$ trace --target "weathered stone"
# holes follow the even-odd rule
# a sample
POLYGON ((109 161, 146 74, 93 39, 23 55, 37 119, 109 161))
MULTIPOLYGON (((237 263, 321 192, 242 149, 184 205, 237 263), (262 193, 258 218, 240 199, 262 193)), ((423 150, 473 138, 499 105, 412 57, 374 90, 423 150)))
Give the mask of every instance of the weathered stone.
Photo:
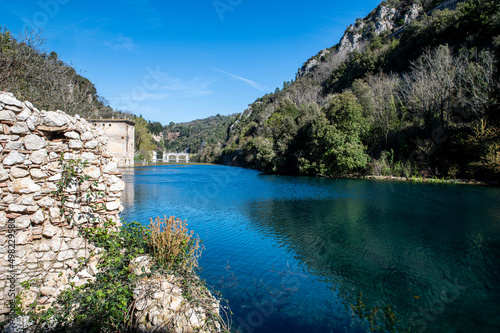
POLYGON ((66 261, 66 260, 75 258, 75 251, 71 250, 65 250, 58 253, 56 259, 59 261, 66 261))
POLYGON ((120 191, 120 192, 124 190, 125 188, 125 184, 124 182, 120 180, 120 181, 116 183, 111 185, 109 189, 112 192, 116 192, 120 191))
POLYGON ((95 149, 97 147, 98 143, 96 140, 92 140, 87 142, 86 142, 84 146, 84 148, 89 149, 95 149))
POLYGON ((67 132, 63 135, 66 137, 70 139, 78 140, 80 139, 80 135, 76 132, 72 131, 68 132, 67 132))
POLYGON ((104 179, 106 179, 105 183, 108 185, 117 184, 115 183, 120 183, 123 181, 120 178, 114 175, 110 175, 112 176, 108 176, 104 179))
POLYGON ((42 286, 40 289, 41 294, 45 296, 51 296, 57 293, 57 289, 52 287, 42 286))
POLYGON ((7 205, 13 204, 15 199, 11 194, 8 194, 8 195, 4 197, 1 201, 2 204, 7 205))
POLYGON ((49 223, 45 223, 44 226, 43 232, 43 236, 47 238, 51 238, 55 236, 59 231, 60 233, 60 229, 56 227, 49 223))
POLYGON ((12 141, 8 140, 10 141, 6 144, 5 149, 12 150, 22 150, 23 146, 23 142, 21 141, 12 141))
POLYGON ((183 301, 184 301, 183 297, 179 296, 171 296, 171 301, 169 307, 170 310, 177 311, 180 307, 183 301))
POLYGON ((48 181, 53 182, 57 182, 61 180, 62 176, 60 173, 59 173, 55 174, 55 175, 48 178, 48 181))
POLYGON ((26 123, 29 129, 32 131, 36 130, 36 127, 40 124, 40 120, 39 116, 35 115, 31 115, 26 121, 26 123))
POLYGON ((92 161, 96 160, 96 155, 92 153, 86 152, 84 153, 82 153, 81 158, 83 161, 94 162, 92 161))
POLYGON ((38 210, 32 215, 31 216, 31 221, 36 224, 40 224, 45 220, 44 215, 42 211, 43 210, 38 210))
POLYGON ((23 104, 18 100, 17 99, 6 94, 2 93, 1 95, 0 93, 0 102, 5 104, 8 105, 15 106, 21 109, 23 108, 23 104))
POLYGON ((64 160, 72 160, 76 159, 75 156, 75 154, 71 153, 65 153, 64 156, 64 160))
POLYGON ((21 213, 27 210, 27 206, 24 205, 10 204, 7 209, 8 211, 12 212, 21 213))
POLYGON ((61 238, 55 237, 53 237, 50 244, 51 250, 55 252, 68 250, 69 248, 68 244, 61 238))
POLYGON ((81 208, 81 205, 77 203, 71 202, 67 202, 66 205, 66 207, 73 209, 77 209, 81 208))
POLYGON ((59 219, 61 217, 60 212, 60 210, 56 208, 49 208, 49 213, 50 217, 54 220, 55 219, 59 219))
POLYGON ((84 238, 79 237, 72 240, 71 241, 69 245, 70 248, 74 250, 78 250, 85 247, 86 241, 84 238))
POLYGON ((41 114, 40 113, 41 119, 41 124, 46 126, 53 127, 61 127, 67 124, 69 122, 68 121, 67 117, 63 116, 62 114, 52 111, 45 112, 44 114, 43 110, 41 114))
POLYGON ((25 154, 22 154, 16 151, 11 151, 3 161, 3 164, 6 165, 12 165, 25 162, 24 161, 26 156, 25 154))
POLYGON ((45 160, 47 157, 47 150, 45 149, 41 149, 35 151, 31 154, 30 159, 34 164, 42 164, 45 160))
POLYGON ((88 131, 84 133, 81 136, 81 140, 84 141, 88 141, 93 139, 94 137, 94 135, 90 132, 88 131))
POLYGON ((105 173, 111 173, 118 172, 118 165, 116 162, 112 161, 102 166, 102 172, 105 173))
POLYGON ((29 205, 31 206, 27 206, 27 208, 26 213, 31 214, 35 212, 39 209, 39 206, 37 205, 29 205))
POLYGON ((93 179, 97 179, 100 177, 101 173, 98 167, 92 165, 92 166, 83 169, 84 174, 88 176, 93 179))
POLYGON ((69 148, 74 149, 81 149, 83 146, 83 142, 79 140, 70 140, 69 143, 69 148))
MULTIPOLYGON (((2 225, 2 226, 6 223, 7 223, 9 219, 5 216, 7 215, 5 211, 0 211, 0 225, 2 225)), ((2 245, 1 241, 0 244, 1 245, 2 245)))
POLYGON ((62 171, 62 167, 60 163, 58 162, 51 162, 46 165, 47 170, 51 171, 52 172, 58 172, 62 171))
POLYGON ((14 134, 24 135, 25 134, 30 133, 30 130, 25 122, 18 122, 20 123, 16 123, 14 126, 10 127, 10 132, 14 134))
POLYGON ((96 275, 98 272, 97 264, 96 261, 91 262, 88 266, 88 270, 91 275, 96 275))
POLYGON ((10 171, 10 175, 14 177, 15 178, 23 178, 29 175, 30 174, 28 170, 22 168, 16 167, 12 167, 10 171))
POLYGON ((112 211, 117 210, 121 207, 121 203, 120 200, 115 200, 117 201, 106 202, 106 210, 108 211, 112 211))
POLYGON ((16 118, 19 121, 25 121, 30 117, 32 113, 30 109, 26 108, 22 110, 22 112, 17 115, 16 118))
POLYGON ((42 239, 42 235, 43 229, 40 227, 34 227, 32 230, 32 235, 34 240, 38 240, 42 239))
POLYGON ((5 169, 4 169, 2 165, 0 165, 0 181, 3 181, 9 179, 9 175, 5 169))
POLYGON ((24 245, 28 243, 30 238, 30 236, 28 232, 26 231, 21 231, 16 234, 16 245, 24 245))
POLYGON ((28 178, 20 178, 13 181, 9 186, 9 191, 12 193, 17 193, 21 194, 32 193, 40 191, 42 187, 36 184, 31 178, 27 177, 28 178))
POLYGON ((47 177, 46 173, 39 169, 31 169, 30 171, 30 175, 35 179, 42 179, 47 178, 47 177))
POLYGON ((50 194, 53 192, 58 190, 57 186, 54 183, 50 182, 48 183, 43 183, 42 186, 41 193, 46 194, 50 194))
POLYGON ((35 247, 35 251, 41 252, 45 252, 50 251, 50 244, 51 240, 46 239, 42 239, 37 243, 38 245, 38 247, 35 247))
POLYGON ((21 216, 15 219, 15 224, 17 228, 19 228, 23 229, 28 227, 31 225, 31 221, 29 217, 30 216, 24 215, 21 216))
POLYGON ((15 141, 19 139, 20 137, 21 136, 15 135, 1 135, 0 133, 0 140, 15 141))
POLYGON ((54 206, 55 202, 54 199, 53 199, 49 197, 45 197, 43 198, 36 203, 41 207, 49 208, 53 206, 54 206))
POLYGON ((90 256, 90 252, 88 250, 84 249, 81 249, 77 251, 76 252, 75 258, 79 259, 82 258, 88 258, 90 256))
POLYGON ((16 204, 21 205, 27 205, 25 206, 35 205, 34 198, 33 200, 33 195, 20 195, 15 201, 16 204))
POLYGON ((36 109, 30 101, 24 101, 22 104, 27 108, 31 110, 32 111, 34 111, 36 109))
MULTIPOLYGON (((70 229, 64 228, 63 231, 63 237, 68 238, 74 239, 80 237, 79 228, 75 227, 70 229)), ((95 249, 91 243, 87 243, 87 248, 90 249, 95 249)))
POLYGON ((0 112, 0 121, 7 121, 14 122, 16 118, 16 117, 15 113, 9 110, 3 110, 1 111, 0 112))
POLYGON ((38 150, 44 148, 48 145, 48 142, 43 138, 37 135, 31 134, 32 135, 27 135, 24 140, 24 144, 26 149, 29 150, 38 150))

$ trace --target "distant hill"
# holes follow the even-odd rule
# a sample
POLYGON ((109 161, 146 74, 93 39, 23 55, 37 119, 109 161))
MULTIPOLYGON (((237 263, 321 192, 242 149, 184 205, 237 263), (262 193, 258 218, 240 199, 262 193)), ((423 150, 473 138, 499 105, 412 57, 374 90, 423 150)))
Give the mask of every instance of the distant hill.
POLYGON ((218 115, 202 119, 184 123, 175 123, 171 122, 169 125, 163 126, 157 122, 150 122, 148 128, 151 133, 156 137, 156 141, 161 141, 165 150, 172 152, 188 152, 196 155, 191 158, 203 162, 213 162, 216 157, 220 156, 220 152, 223 145, 227 142, 230 125, 235 122, 239 115, 240 114, 225 116, 218 115))
POLYGON ((229 137, 218 159, 219 163, 251 167, 270 172, 309 175, 339 176, 353 174, 373 174, 377 175, 480 178, 487 179, 500 178, 500 116, 499 107, 500 93, 498 76, 500 45, 500 6, 493 0, 443 1, 390 0, 383 2, 364 18, 348 27, 339 43, 310 58, 298 71, 294 80, 284 83, 283 88, 257 99, 230 127, 229 137))

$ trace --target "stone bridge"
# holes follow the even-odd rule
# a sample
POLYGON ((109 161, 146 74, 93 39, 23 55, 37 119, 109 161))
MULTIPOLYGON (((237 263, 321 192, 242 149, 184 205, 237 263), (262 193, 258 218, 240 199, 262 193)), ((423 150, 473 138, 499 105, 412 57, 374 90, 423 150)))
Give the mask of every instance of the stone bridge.
POLYGON ((152 161, 153 163, 162 162, 174 162, 174 158, 176 163, 182 162, 189 163, 189 154, 187 153, 178 153, 162 152, 162 158, 158 158, 158 152, 154 151, 152 152, 153 156, 152 161))

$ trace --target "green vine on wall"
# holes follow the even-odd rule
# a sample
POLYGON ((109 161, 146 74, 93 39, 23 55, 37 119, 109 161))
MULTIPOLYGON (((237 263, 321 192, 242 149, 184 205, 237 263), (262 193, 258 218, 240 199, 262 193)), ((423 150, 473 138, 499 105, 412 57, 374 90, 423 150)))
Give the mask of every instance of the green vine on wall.
MULTIPOLYGON (((75 213, 74 209, 67 207, 71 197, 67 192, 68 188, 74 190, 75 199, 74 202, 78 204, 86 204, 94 211, 105 208, 103 203, 96 203, 96 201, 105 195, 100 191, 92 191, 90 188, 99 186, 97 180, 93 180, 82 171, 89 165, 88 161, 84 161, 80 159, 66 159, 62 153, 58 160, 62 168, 60 180, 57 183, 57 190, 52 192, 60 202, 60 216, 70 224, 73 218, 75 213), (86 182, 91 182, 88 186, 84 186, 86 182), (82 194, 88 190, 84 198, 82 194)), ((89 220, 93 222, 100 222, 99 216, 93 213, 88 213, 89 220)))
MULTIPOLYGON (((61 177, 53 194, 60 202, 60 215, 70 225, 75 214, 74 204, 85 205, 91 208, 90 212, 83 212, 90 223, 79 226, 79 235, 96 247, 86 258, 80 258, 78 267, 73 268, 74 274, 95 260, 97 273, 83 285, 71 281, 49 307, 40 303, 40 291, 34 300, 23 306, 23 301, 27 300, 22 292, 16 299, 16 315, 29 317, 29 331, 62 332, 129 332, 134 330, 134 289, 140 279, 171 274, 175 275, 183 290, 183 296, 187 301, 178 315, 191 303, 206 310, 205 328, 211 331, 229 332, 229 328, 214 307, 213 299, 204 282, 196 277, 197 259, 201 252, 200 240, 185 228, 185 222, 174 218, 156 219, 149 228, 136 222, 126 223, 119 229, 112 220, 101 221, 97 211, 101 210, 103 193, 97 190, 99 183, 84 173, 89 163, 80 159, 66 159, 62 153, 58 160, 61 165, 61 177), (130 266, 131 260, 142 255, 149 255, 154 262, 149 273, 144 272, 138 276, 130 266)), ((41 278, 25 281, 21 286, 26 290, 41 286, 41 278)), ((173 319, 165 325, 172 325, 176 319, 173 319)))

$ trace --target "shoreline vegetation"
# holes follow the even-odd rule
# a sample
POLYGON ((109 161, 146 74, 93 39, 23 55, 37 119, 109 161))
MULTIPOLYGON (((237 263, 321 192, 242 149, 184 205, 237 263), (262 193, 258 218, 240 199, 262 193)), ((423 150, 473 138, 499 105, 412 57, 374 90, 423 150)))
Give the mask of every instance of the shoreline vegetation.
MULTIPOLYGON (((362 175, 350 175, 336 176, 316 175, 312 176, 308 175, 302 175, 284 174, 273 172, 262 172, 262 174, 295 176, 302 177, 318 177, 335 179, 336 178, 375 180, 406 182, 424 183, 445 184, 472 185, 495 186, 499 186, 500 182, 493 180, 486 180, 464 179, 459 178, 455 179, 438 178, 436 177, 432 178, 418 177, 414 176, 406 177, 386 175, 376 175, 372 174, 362 175)), ((191 162, 189 163, 154 163, 140 164, 136 163, 133 167, 149 167, 171 165, 179 165, 183 166, 196 165, 218 166, 224 164, 210 163, 191 162)), ((231 166, 234 167, 249 168, 243 166, 231 166)), ((230 166, 232 165, 225 165, 230 166)))
POLYGON ((282 87, 257 99, 235 118, 216 117, 199 121, 165 126, 150 122, 147 128, 156 135, 163 134, 164 139, 156 143, 158 151, 171 149, 193 153, 193 160, 253 168, 266 172, 309 176, 322 175, 337 177, 364 174, 376 176, 395 177, 424 182, 479 183, 489 184, 500 180, 500 83, 498 76, 500 61, 500 9, 493 0, 439 1, 385 0, 365 17, 348 27, 339 43, 320 52, 306 61, 293 80, 284 82, 282 87), (226 128, 226 136, 222 136, 221 128, 226 128), (218 131, 211 131, 209 124, 218 131))
POLYGON ((128 332, 138 330, 142 332, 186 332, 195 330, 201 332, 229 332, 227 307, 216 291, 210 291, 204 280, 198 277, 198 260, 203 249, 200 238, 186 228, 186 222, 176 218, 166 216, 162 218, 150 219, 150 226, 145 226, 135 222, 125 223, 117 229, 115 224, 105 223, 103 227, 84 228, 80 231, 83 237, 96 247, 90 257, 80 263, 85 268, 93 265, 98 272, 93 279, 85 284, 77 286, 72 281, 60 294, 49 308, 38 303, 38 299, 27 299, 25 294, 37 281, 28 281, 22 284, 21 292, 16 296, 15 311, 16 317, 9 322, 2 323, 6 329, 16 333, 18 328, 26 332, 71 332, 128 332), (225 312, 226 320, 221 316, 220 311, 225 312), (160 293, 162 297, 157 301, 160 293))

